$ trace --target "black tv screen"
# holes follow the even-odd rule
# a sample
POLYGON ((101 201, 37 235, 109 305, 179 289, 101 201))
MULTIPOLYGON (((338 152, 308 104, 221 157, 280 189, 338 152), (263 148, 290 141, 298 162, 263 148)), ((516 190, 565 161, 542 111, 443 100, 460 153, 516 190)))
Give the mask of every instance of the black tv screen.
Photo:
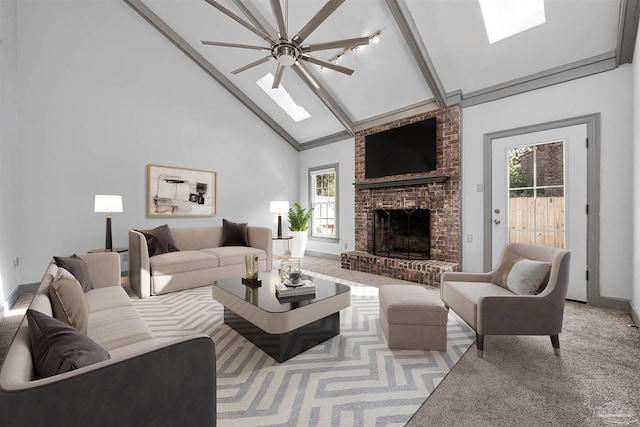
POLYGON ((388 176, 415 173, 422 173, 437 170, 436 129, 436 117, 429 119, 381 132, 365 136, 365 178, 378 178, 388 176))

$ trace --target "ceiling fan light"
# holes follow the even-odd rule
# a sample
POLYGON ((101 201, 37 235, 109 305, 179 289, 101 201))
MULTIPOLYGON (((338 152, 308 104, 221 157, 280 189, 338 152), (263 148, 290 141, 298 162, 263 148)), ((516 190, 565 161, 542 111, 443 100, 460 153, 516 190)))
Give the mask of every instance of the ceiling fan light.
POLYGON ((279 63, 284 66, 291 66, 296 62, 296 58, 294 56, 287 53, 284 53, 277 58, 278 63, 279 63))

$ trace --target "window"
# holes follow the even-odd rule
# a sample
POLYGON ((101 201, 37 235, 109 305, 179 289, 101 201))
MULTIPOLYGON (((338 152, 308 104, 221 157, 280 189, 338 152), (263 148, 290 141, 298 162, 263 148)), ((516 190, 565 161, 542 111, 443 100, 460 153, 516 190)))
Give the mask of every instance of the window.
POLYGON ((338 165, 331 165, 309 170, 310 200, 313 211, 311 223, 311 237, 338 239, 337 228, 338 196, 337 186, 338 180, 338 165))

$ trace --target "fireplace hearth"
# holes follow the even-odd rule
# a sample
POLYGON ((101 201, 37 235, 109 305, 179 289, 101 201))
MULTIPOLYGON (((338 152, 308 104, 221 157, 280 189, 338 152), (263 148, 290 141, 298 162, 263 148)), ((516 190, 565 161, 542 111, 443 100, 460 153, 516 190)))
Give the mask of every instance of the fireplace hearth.
POLYGON ((396 209, 390 210, 378 209, 373 212, 373 255, 412 260, 425 260, 430 259, 430 213, 428 209, 396 209))

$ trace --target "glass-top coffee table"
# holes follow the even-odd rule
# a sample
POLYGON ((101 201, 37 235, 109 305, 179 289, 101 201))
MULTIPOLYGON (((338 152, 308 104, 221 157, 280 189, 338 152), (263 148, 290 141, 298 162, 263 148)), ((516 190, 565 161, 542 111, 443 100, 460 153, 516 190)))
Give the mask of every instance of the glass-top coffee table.
POLYGON ((279 362, 283 362, 338 334, 340 330, 340 311, 350 306, 350 287, 313 276, 303 275, 303 279, 311 280, 316 286, 315 296, 308 296, 280 299, 276 297, 275 284, 280 282, 279 272, 275 269, 269 272, 259 272, 259 278, 263 286, 253 289, 243 285, 241 277, 218 280, 213 284, 213 298, 224 306, 224 322, 279 362))

